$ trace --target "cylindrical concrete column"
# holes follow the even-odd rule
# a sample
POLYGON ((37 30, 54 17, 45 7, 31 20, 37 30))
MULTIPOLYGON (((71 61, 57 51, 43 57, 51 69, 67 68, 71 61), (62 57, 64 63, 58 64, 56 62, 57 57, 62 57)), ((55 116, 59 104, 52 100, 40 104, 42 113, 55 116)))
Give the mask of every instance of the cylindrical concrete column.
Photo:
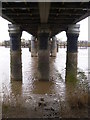
POLYGON ((10 43, 10 53, 11 65, 10 63, 11 71, 11 78, 15 80, 22 80, 22 69, 21 54, 21 35, 22 33, 19 26, 14 24, 10 24, 8 25, 9 29, 10 43))
POLYGON ((56 57, 57 51, 57 41, 56 37, 54 37, 52 38, 51 49, 51 55, 52 57, 56 57))
POLYGON ((32 35, 31 42, 31 57, 37 57, 37 42, 35 37, 33 36, 32 35))
POLYGON ((73 24, 75 25, 70 25, 67 30, 66 32, 67 38, 67 52, 72 52, 70 53, 77 52, 78 44, 78 40, 80 29, 79 31, 80 25, 78 24, 73 24))
POLYGON ((74 82, 74 81, 78 79, 76 78, 77 76, 77 57, 78 43, 77 45, 78 41, 77 43, 79 34, 80 30, 79 32, 80 25, 78 24, 76 24, 74 25, 69 26, 67 32, 66 30, 67 38, 67 51, 66 66, 66 81, 70 81, 74 82))
POLYGON ((39 76, 39 80, 49 80, 49 53, 50 55, 49 50, 49 33, 40 33, 38 36, 39 44, 38 57, 38 62, 39 76))

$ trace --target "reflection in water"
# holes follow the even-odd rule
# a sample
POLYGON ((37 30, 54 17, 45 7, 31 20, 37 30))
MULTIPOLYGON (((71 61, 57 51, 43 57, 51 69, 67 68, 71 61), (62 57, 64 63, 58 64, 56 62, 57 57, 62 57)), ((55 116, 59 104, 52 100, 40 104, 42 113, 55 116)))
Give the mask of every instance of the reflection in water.
POLYGON ((41 77, 40 76, 39 74, 40 74, 38 70, 38 58, 34 57, 36 58, 31 58, 31 62, 28 67, 29 67, 28 69, 29 71, 24 72, 26 73, 25 76, 26 78, 23 80, 23 93, 25 93, 25 94, 29 92, 31 93, 38 94, 52 94, 56 93, 55 94, 60 92, 60 90, 63 90, 63 85, 64 87, 63 83, 64 84, 61 77, 60 73, 57 71, 54 62, 55 64, 55 58, 50 58, 50 63, 49 67, 50 71, 49 75, 49 79, 48 81, 46 80, 41 79, 39 80, 37 79, 41 77), (62 85, 60 88, 59 85, 62 84, 62 85), (26 79, 27 77, 27 80, 24 80, 26 79), (56 83, 57 81, 57 85, 56 83))
MULTIPOLYGON (((73 66, 67 68, 66 70, 70 70, 68 71, 70 72, 66 71, 66 75, 67 82, 65 82, 65 77, 64 79, 65 74, 65 63, 66 49, 61 48, 59 53, 57 54, 57 58, 51 58, 50 56, 50 63, 49 67, 50 71, 49 76, 49 81, 38 81, 39 74, 38 69, 38 59, 37 57, 33 58, 29 57, 31 56, 28 50, 29 49, 22 49, 22 56, 23 76, 23 80, 22 82, 18 81, 10 80, 8 76, 9 76, 9 72, 8 68, 9 64, 9 49, 3 48, 5 52, 1 57, 2 58, 3 57, 8 59, 6 66, 7 67, 2 67, 3 73, 1 74, 3 83, 3 117, 22 117, 20 118, 27 117, 25 118, 43 116, 44 114, 48 115, 50 114, 55 116, 53 117, 57 117, 57 115, 60 117, 87 117, 88 113, 87 112, 87 103, 88 89, 87 70, 87 64, 85 65, 85 61, 87 60, 87 56, 87 52, 84 48, 83 52, 79 50, 78 56, 78 60, 83 62, 85 66, 85 68, 85 70, 80 61, 78 65, 79 69, 75 69, 73 70, 78 72, 73 72, 73 76, 71 76, 71 69, 73 66), (44 104, 40 103, 40 99, 43 100, 44 104), (54 114, 55 112, 59 114, 54 114), (7 55, 6 57, 6 53, 7 51, 7 55), (62 68, 63 70, 64 72, 62 72, 62 68)), ((5 59, 3 61, 4 65, 6 61, 4 61, 5 59)), ((76 67, 73 68, 77 68, 77 63, 76 65, 75 63, 76 67)))
POLYGON ((33 87, 32 92, 35 94, 48 94, 46 93, 50 94, 54 93, 53 89, 54 87, 54 83, 51 81, 45 81, 41 80, 43 81, 36 81, 33 83, 33 87))

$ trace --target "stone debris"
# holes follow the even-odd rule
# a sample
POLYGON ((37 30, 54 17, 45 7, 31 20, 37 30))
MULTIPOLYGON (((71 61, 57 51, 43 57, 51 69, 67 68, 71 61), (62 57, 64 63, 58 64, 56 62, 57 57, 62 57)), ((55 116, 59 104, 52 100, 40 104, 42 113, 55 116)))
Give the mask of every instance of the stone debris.
POLYGON ((40 98, 41 101, 44 101, 44 98, 40 98))
POLYGON ((52 109, 50 110, 55 111, 53 107, 50 108, 52 109))
POLYGON ((41 100, 38 104, 39 108, 41 106, 42 107, 46 106, 46 103, 45 102, 41 102, 41 100))

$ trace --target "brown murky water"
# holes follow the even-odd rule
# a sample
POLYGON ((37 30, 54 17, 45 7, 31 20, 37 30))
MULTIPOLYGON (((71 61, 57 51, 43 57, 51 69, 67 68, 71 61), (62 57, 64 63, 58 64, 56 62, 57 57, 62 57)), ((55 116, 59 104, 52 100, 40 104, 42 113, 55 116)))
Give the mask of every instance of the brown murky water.
POLYGON ((74 80, 71 76, 72 82, 66 81, 68 82, 65 82, 66 64, 66 49, 64 48, 60 48, 56 58, 50 58, 50 73, 49 81, 42 81, 44 80, 39 81, 38 78, 39 74, 38 69, 38 57, 32 58, 31 59, 31 55, 28 49, 29 48, 23 48, 22 51, 22 62, 23 78, 22 82, 20 81, 15 81, 10 79, 10 49, 8 48, 0 47, 0 76, 1 80, 0 81, 0 86, 2 83, 2 90, 1 95, 3 96, 2 99, 2 117, 5 118, 53 118, 58 117, 63 118, 83 118, 83 117, 87 118, 88 116, 88 49, 79 49, 78 52, 77 79, 74 80))

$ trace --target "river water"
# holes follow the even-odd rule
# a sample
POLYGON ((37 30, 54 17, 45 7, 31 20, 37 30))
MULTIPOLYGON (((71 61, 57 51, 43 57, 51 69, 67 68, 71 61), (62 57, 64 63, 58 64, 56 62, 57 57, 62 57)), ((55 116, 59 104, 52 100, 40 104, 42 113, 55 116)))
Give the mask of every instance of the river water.
POLYGON ((69 118, 74 117, 88 117, 88 49, 78 49, 78 53, 77 74, 77 81, 72 83, 67 83, 65 82, 66 64, 66 48, 59 48, 59 51, 56 58, 50 58, 50 77, 49 81, 39 81, 38 78, 38 58, 36 57, 31 57, 31 53, 30 53, 28 48, 22 48, 22 69, 23 77, 22 82, 20 81, 15 81, 10 79, 10 48, 0 47, 0 86, 2 86, 2 117, 5 118, 27 118, 54 117, 65 117, 69 118))

